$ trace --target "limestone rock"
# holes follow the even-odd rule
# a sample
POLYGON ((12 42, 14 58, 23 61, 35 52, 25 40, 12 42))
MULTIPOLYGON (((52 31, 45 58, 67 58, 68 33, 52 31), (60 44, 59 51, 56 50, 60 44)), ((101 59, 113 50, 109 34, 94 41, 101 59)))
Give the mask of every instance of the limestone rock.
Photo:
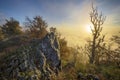
POLYGON ((52 33, 48 33, 43 39, 34 39, 29 41, 27 45, 25 44, 20 47, 11 55, 7 58, 5 60, 5 65, 0 65, 3 67, 0 67, 0 80, 50 80, 50 76, 53 75, 57 75, 61 69, 61 65, 60 54, 59 42, 58 42, 57 38, 53 32, 50 32, 52 33))

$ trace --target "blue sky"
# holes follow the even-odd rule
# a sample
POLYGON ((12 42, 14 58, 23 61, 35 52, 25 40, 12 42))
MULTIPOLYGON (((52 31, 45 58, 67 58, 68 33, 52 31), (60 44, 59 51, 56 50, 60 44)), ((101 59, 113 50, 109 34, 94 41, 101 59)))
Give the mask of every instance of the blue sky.
POLYGON ((73 3, 77 4, 79 2, 80 4, 81 0, 73 0, 75 1, 71 0, 0 0, 0 11, 1 15, 3 15, 7 17, 13 17, 22 22, 24 21, 25 17, 25 16, 32 17, 38 15, 43 16, 44 19, 48 19, 48 21, 56 23, 66 18, 65 16, 67 15, 65 11, 64 12, 63 7, 66 7, 66 4, 70 3, 74 2, 73 3))
POLYGON ((75 45, 75 41, 76 43, 77 44, 83 44, 85 38, 89 36, 88 28, 91 24, 90 23, 89 14, 91 10, 91 2, 93 1, 95 6, 99 7, 98 8, 99 13, 100 12, 102 11, 105 16, 107 16, 106 20, 103 26, 104 26, 103 32, 109 35, 107 35, 108 37, 112 35, 120 30, 120 0, 0 0, 0 23, 2 23, 4 18, 7 18, 12 17, 21 22, 20 23, 22 26, 24 21, 25 23, 25 17, 27 16, 31 18, 37 15, 38 15, 42 16, 44 20, 48 23, 49 27, 54 26, 52 27, 57 27, 57 28, 59 31, 66 39, 71 45, 75 45))
MULTIPOLYGON (((66 23, 67 24, 68 22, 68 24, 72 22, 77 22, 76 19, 78 16, 80 19, 82 15, 83 16, 87 16, 82 14, 86 13, 89 14, 89 11, 85 11, 83 10, 85 6, 90 7, 87 5, 91 5, 91 1, 95 1, 94 2, 105 15, 109 16, 110 14, 110 20, 111 18, 115 21, 112 21, 113 24, 120 24, 120 0, 0 0, 0 17, 5 18, 13 17, 19 21, 20 21, 21 25, 25 20, 26 15, 27 16, 30 17, 30 18, 35 16, 38 15, 42 16, 51 26, 58 25, 66 23), (84 12, 81 12, 82 11, 84 12)), ((82 17, 83 18, 85 17, 82 17)))

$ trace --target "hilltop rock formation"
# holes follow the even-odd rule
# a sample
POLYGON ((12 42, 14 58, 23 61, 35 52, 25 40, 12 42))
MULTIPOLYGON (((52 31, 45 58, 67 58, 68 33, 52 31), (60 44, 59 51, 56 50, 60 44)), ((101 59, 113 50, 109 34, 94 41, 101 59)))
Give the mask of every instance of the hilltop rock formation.
MULTIPOLYGON (((50 32, 52 33, 48 33, 43 39, 33 39, 26 43, 22 45, 13 52, 7 57, 4 58, 4 60, 3 64, 0 64, 0 80, 50 80, 51 76, 57 76, 59 72, 61 69, 60 51, 59 43, 57 39, 57 38, 53 32, 50 32)), ((12 42, 14 42, 13 40, 12 42)))

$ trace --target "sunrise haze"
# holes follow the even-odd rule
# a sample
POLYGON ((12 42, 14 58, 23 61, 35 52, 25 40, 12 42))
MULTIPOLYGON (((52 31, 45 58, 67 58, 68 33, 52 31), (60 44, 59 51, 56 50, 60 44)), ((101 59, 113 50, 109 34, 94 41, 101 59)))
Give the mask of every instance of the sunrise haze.
POLYGON ((27 16, 31 18, 37 15, 38 15, 42 16, 44 20, 48 23, 49 27, 56 27, 61 34, 68 40, 69 45, 79 45, 77 44, 83 45, 83 43, 90 35, 89 25, 90 26, 92 26, 90 22, 90 18, 89 14, 91 10, 91 5, 93 1, 94 6, 97 6, 98 12, 100 13, 102 12, 105 17, 106 15, 106 19, 105 22, 103 26, 103 34, 106 34, 106 38, 108 38, 112 35, 117 34, 120 29, 120 8, 120 1, 118 0, 1 0, 0 3, 0 18, 1 23, 3 23, 3 19, 6 18, 12 17, 19 21, 20 21, 20 25, 22 26, 24 25, 25 17, 27 16))

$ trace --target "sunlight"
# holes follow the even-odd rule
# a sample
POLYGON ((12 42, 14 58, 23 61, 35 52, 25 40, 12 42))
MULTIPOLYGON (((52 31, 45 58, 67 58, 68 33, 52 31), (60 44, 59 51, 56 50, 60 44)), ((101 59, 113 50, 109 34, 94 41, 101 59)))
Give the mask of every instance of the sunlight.
POLYGON ((89 33, 91 33, 91 25, 86 25, 86 31, 89 33))

